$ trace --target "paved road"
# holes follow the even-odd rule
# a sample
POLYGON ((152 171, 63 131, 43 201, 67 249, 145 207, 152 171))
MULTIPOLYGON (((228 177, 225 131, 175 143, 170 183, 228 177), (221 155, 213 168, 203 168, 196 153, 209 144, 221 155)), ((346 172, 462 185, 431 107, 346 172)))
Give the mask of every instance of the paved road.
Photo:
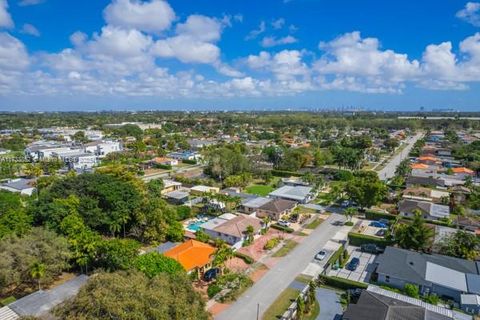
POLYGON ((300 244, 287 256, 279 261, 271 270, 248 290, 232 305, 226 310, 215 317, 216 320, 255 320, 257 315, 257 305, 259 305, 260 313, 259 320, 265 311, 275 300, 280 293, 284 291, 307 266, 312 260, 314 256, 341 228, 341 226, 335 226, 331 223, 338 220, 345 221, 344 216, 334 213, 318 227, 300 244))
POLYGON ((378 172, 378 175, 381 180, 387 180, 391 178, 395 175, 396 168, 401 162, 403 160, 407 157, 409 153, 416 141, 423 137, 424 133, 419 133, 414 136, 407 139, 406 143, 408 144, 401 152, 391 159, 387 165, 383 169, 378 172))

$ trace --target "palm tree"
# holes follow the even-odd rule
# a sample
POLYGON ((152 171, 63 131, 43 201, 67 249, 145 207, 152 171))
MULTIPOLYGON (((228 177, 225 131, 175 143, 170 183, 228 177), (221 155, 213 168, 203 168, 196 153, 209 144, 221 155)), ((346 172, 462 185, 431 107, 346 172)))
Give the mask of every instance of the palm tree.
POLYGON ((41 279, 45 277, 46 270, 46 266, 42 263, 37 261, 33 263, 30 269, 30 274, 32 278, 37 280, 38 284, 38 290, 41 290, 41 279))
POLYGON ((347 219, 347 221, 351 221, 352 217, 355 215, 356 211, 356 209, 352 207, 349 207, 344 210, 344 213, 347 219))

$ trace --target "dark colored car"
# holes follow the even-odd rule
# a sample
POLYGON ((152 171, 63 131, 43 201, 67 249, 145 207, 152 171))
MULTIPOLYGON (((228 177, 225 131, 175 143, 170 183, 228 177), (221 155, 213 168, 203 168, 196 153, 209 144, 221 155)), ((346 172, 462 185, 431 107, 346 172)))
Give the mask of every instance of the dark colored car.
POLYGON ((204 280, 208 282, 214 279, 219 275, 220 271, 220 269, 218 268, 212 268, 205 272, 204 277, 203 275, 204 280))
POLYGON ((347 265, 346 268, 351 271, 355 271, 359 265, 360 261, 358 258, 354 257, 354 259, 353 257, 347 265))
POLYGON ((375 254, 382 253, 384 250, 376 245, 374 244, 362 244, 360 248, 362 252, 365 252, 375 254))
POLYGON ((376 235, 381 237, 385 236, 386 232, 386 229, 381 229, 377 231, 376 234, 376 235))

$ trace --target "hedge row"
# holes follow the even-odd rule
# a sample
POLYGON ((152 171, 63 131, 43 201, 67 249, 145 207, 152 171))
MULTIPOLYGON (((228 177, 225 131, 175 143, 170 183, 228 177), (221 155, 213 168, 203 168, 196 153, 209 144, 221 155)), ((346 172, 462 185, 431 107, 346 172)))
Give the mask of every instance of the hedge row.
POLYGON ((376 211, 369 210, 365 212, 365 214, 366 218, 370 220, 375 220, 384 219, 391 220, 395 220, 397 216, 395 215, 390 214, 376 211))
POLYGON ((304 175, 302 173, 289 171, 279 170, 273 169, 271 172, 273 176, 284 177, 288 177, 293 176, 300 177, 304 175))
POLYGON ((254 262, 253 258, 252 258, 249 256, 245 254, 241 253, 237 251, 235 251, 235 255, 236 257, 241 259, 247 264, 252 264, 254 262))
POLYGON ((354 246, 360 246, 364 244, 374 244, 380 247, 384 248, 387 246, 392 244, 391 242, 385 239, 367 235, 351 232, 349 233, 348 234, 349 244, 350 244, 354 246))
POLYGON ((192 160, 184 159, 183 158, 182 163, 189 164, 197 164, 197 161, 196 160, 192 160))
POLYGON ((329 259, 327 263, 327 264, 331 265, 338 261, 344 250, 344 248, 345 247, 341 246, 340 247, 329 259))
POLYGON ((289 233, 293 233, 294 231, 294 229, 288 227, 282 226, 278 224, 272 224, 271 227, 275 229, 289 233))
POLYGON ((159 164, 155 164, 154 167, 158 169, 171 170, 172 170, 172 166, 170 165, 159 164))
POLYGON ((333 276, 319 275, 319 280, 323 282, 326 285, 337 288, 345 290, 352 289, 366 289, 368 286, 368 284, 360 282, 350 280, 343 278, 333 276))

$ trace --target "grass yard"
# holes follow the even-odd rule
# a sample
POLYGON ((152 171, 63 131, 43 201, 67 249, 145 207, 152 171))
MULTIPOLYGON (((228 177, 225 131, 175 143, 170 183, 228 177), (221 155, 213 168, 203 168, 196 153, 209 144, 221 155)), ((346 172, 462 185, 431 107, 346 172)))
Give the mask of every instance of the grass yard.
POLYGON ((294 302, 300 293, 300 291, 292 288, 286 288, 280 295, 270 307, 266 311, 263 315, 262 320, 276 320, 281 317, 291 304, 293 302, 294 302))
POLYGON ((320 218, 317 218, 305 226, 306 229, 316 229, 324 220, 320 218))
POLYGON ((298 245, 298 243, 290 239, 289 239, 287 240, 286 240, 284 245, 277 251, 271 256, 273 257, 283 257, 285 256, 298 245))
POLYGON ((247 187, 246 188, 246 192, 250 194, 254 194, 260 196, 265 196, 267 195, 275 189, 272 186, 268 185, 252 185, 247 187))
POLYGON ((310 313, 308 314, 303 315, 303 320, 315 320, 317 319, 319 314, 320 314, 320 306, 318 301, 316 300, 314 305, 310 313))

